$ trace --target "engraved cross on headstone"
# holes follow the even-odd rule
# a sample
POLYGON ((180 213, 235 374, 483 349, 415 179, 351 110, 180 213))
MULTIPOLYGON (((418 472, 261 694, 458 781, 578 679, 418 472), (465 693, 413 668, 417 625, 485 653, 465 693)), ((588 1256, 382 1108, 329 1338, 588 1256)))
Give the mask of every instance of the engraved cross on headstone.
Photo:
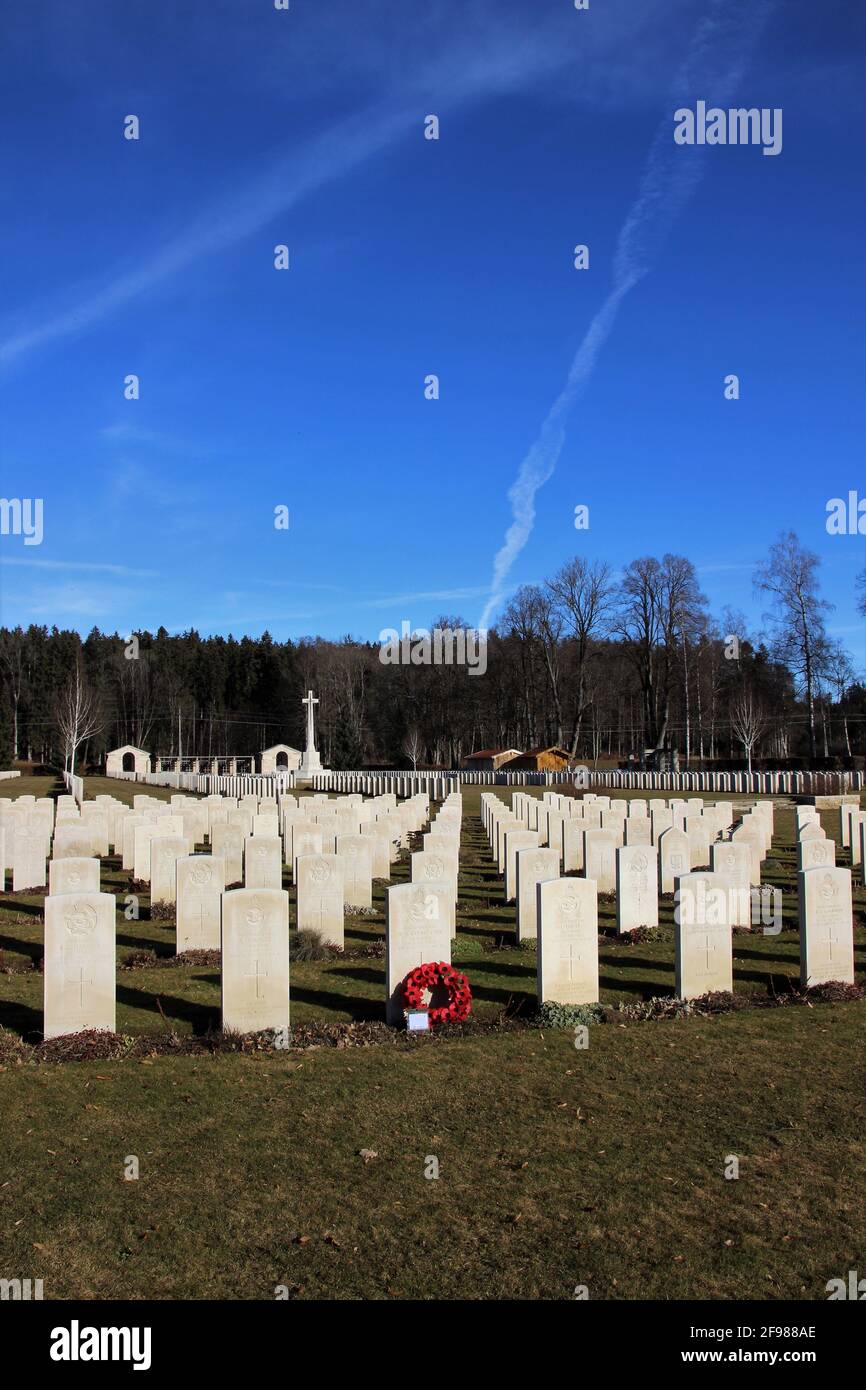
POLYGON ((196 905, 194 928, 190 934, 197 937, 201 940, 204 936, 204 931, 205 921, 210 922, 213 916, 212 912, 207 907, 204 899, 198 899, 196 905))
MULTIPOLYGON (((574 942, 569 942, 567 949, 567 954, 560 954, 560 964, 568 966, 568 976, 569 982, 574 982, 574 976, 573 972, 575 960, 575 953, 574 942)), ((581 960, 581 953, 578 949, 577 956, 577 960, 581 960)))
POLYGON ((269 971, 260 971, 260 961, 256 959, 254 972, 247 972, 243 978, 255 979, 256 983, 256 999, 264 998, 261 987, 262 980, 269 978, 269 971))
POLYGON ((338 895, 331 893, 321 893, 318 899, 318 915, 319 929, 324 932, 326 925, 326 915, 329 910, 337 914, 337 909, 338 895))
POLYGON ((710 933, 706 931, 703 948, 701 948, 705 954, 705 961, 702 973, 708 975, 712 973, 713 966, 713 962, 711 958, 715 953, 716 948, 710 933))
POLYGON ((78 967, 78 974, 66 975, 66 984, 79 987, 79 1008, 84 1009, 84 993, 85 985, 92 985, 94 982, 91 976, 85 977, 85 967, 82 965, 78 967))

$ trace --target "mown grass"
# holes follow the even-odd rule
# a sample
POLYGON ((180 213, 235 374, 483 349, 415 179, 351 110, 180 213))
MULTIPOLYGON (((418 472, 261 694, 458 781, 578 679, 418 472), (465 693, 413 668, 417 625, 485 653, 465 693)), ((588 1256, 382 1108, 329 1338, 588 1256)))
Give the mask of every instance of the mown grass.
POLYGON ((188 1058, 27 1068, 0 1076, 6 1138, 0 1186, 0 1265, 5 1275, 44 1277, 46 1298, 273 1298, 280 1284, 295 1298, 568 1298, 584 1283, 592 1298, 823 1299, 826 1281, 862 1264, 866 1229, 862 1188, 865 1130, 862 1046, 866 1004, 749 1011, 720 1018, 593 1028, 589 1050, 576 1051, 567 1034, 524 1031, 444 1042, 279 1056, 188 1058), (139 1158, 139 1180, 123 1181, 129 1155, 139 1158), (738 1155, 740 1179, 725 1180, 725 1163, 738 1155), (431 1156, 439 1160, 439 1179, 424 1178, 431 1156))
MULTIPOLYGON (((576 1050, 568 1032, 508 1029, 452 1040, 411 1039, 394 1046, 292 1052, 10 1066, 0 1073, 4 1142, 0 1159, 0 1276, 44 1277, 46 1298, 273 1298, 279 1284, 294 1298, 570 1298, 582 1283, 593 1298, 824 1299, 826 1281, 864 1263, 863 1171, 866 1143, 863 1037, 866 1002, 851 1002, 593 1027, 588 1050, 576 1050), (740 1179, 724 1179, 727 1155, 740 1158, 740 1179), (139 1159, 139 1180, 123 1181, 128 1155, 139 1159), (424 1178, 430 1156, 439 1160, 439 1179, 424 1178)), ((480 1017, 534 1012, 535 954, 513 946, 514 909, 505 905, 477 819, 477 794, 467 790, 456 961, 467 970, 480 1017)), ((127 1033, 202 1033, 218 1023, 218 971, 212 966, 118 972, 118 1028, 127 1033)), ((736 936, 735 990, 759 998, 789 990, 798 979, 792 812, 780 810, 769 880, 784 889, 785 929, 780 936, 736 936)), ((365 957, 292 965, 292 1021, 382 1018, 383 962, 365 957)), ((0 949, 10 974, 0 974, 0 1023, 35 1040, 41 1025, 41 976, 26 968, 41 956, 41 895, 5 895, 0 908, 0 949)), ((673 993, 672 905, 665 903, 660 939, 625 946, 605 935, 601 948, 602 996, 608 1003, 673 993)), ((140 921, 118 920, 118 959, 137 949, 173 952, 173 923, 150 920, 144 897, 140 921)), ((369 945, 383 936, 382 888, 376 917, 347 919, 347 947, 369 945)), ((859 978, 866 962, 866 898, 856 890, 859 978)), ((106 866, 103 888, 124 896, 130 881, 114 861, 106 866)), ((133 784, 88 781, 87 790, 133 794, 133 784)), ((602 903, 602 927, 613 930, 613 904, 602 903)), ((4 796, 26 788, 0 784, 4 796)))

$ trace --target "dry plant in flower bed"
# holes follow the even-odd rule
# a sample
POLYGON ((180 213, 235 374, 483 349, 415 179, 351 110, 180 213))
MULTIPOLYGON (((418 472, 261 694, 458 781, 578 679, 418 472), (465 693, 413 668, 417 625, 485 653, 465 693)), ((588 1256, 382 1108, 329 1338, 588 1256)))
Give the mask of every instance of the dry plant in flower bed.
POLYGON ((4 951, 0 950, 0 974, 5 975, 21 974, 39 971, 39 965, 35 962, 31 960, 17 961, 8 960, 4 951))

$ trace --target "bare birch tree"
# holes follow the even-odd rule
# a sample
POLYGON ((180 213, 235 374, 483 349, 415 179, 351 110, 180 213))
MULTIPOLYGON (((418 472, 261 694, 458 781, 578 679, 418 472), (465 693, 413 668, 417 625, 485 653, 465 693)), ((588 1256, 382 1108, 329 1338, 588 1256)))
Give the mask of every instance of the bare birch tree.
POLYGON ((742 690, 734 699, 731 709, 731 724, 738 741, 742 744, 747 757, 748 773, 752 772, 752 758, 754 749, 768 728, 768 718, 751 690, 742 690))
POLYGON ((411 761, 412 765, 413 773, 417 770, 417 764, 423 753, 423 742, 421 736, 417 727, 413 727, 408 730, 404 741, 402 750, 405 756, 411 761))
POLYGON ((77 754, 80 746, 103 728, 104 722, 96 697, 87 685, 80 659, 76 659, 75 666, 58 700, 56 711, 56 722, 61 739, 64 755, 64 768, 70 775, 74 775, 77 754))

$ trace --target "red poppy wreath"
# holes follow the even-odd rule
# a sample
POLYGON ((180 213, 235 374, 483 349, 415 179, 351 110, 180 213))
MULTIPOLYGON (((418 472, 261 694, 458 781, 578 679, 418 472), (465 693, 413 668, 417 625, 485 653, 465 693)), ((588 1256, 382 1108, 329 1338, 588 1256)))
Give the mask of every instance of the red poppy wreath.
POLYGON ((460 1022, 467 1018, 471 1009, 471 993, 467 978, 445 961, 422 964, 408 974, 403 985, 405 1010, 421 1009, 426 991, 432 992, 442 985, 448 993, 448 1002, 445 1006, 427 1009, 431 1028, 443 1023, 460 1022))

